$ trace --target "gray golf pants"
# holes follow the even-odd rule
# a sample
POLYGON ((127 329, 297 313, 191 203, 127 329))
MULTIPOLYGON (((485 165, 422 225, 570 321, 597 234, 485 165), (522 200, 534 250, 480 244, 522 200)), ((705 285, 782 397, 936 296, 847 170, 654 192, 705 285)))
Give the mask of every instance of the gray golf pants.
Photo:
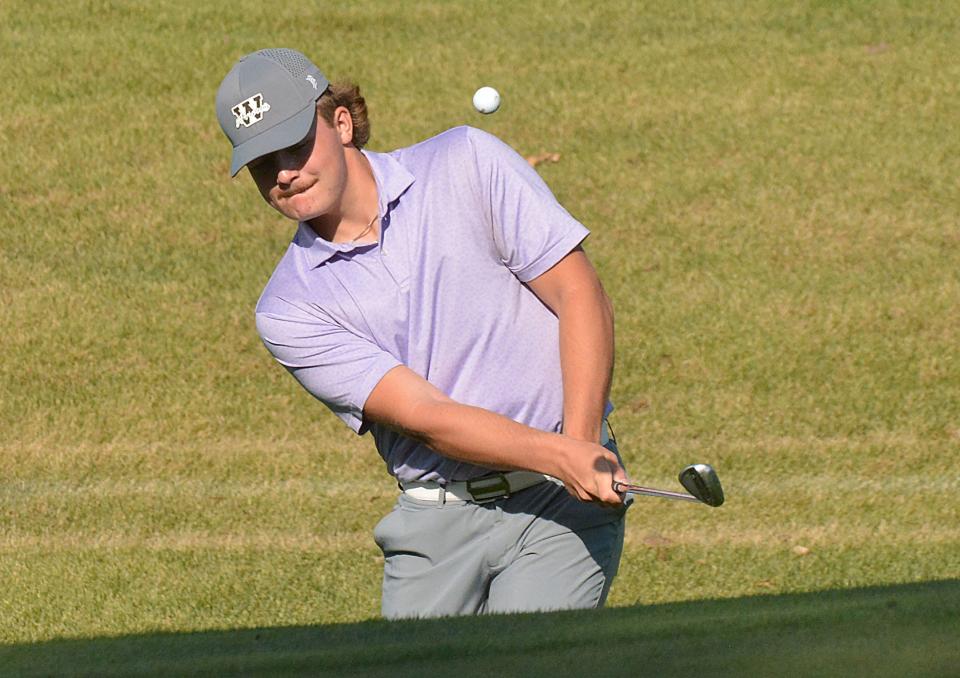
POLYGON ((577 501, 558 483, 544 482, 505 498, 481 504, 461 501, 440 502, 416 500, 402 493, 392 511, 378 523, 373 534, 385 557, 382 596, 382 616, 389 618, 421 617, 590 608, 602 607, 618 567, 622 549, 626 507, 614 508, 577 501))

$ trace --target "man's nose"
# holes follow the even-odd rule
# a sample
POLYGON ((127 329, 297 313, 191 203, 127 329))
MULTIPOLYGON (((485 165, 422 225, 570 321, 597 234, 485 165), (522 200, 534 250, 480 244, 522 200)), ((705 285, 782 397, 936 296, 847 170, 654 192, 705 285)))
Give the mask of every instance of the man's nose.
POLYGON ((296 154, 288 152, 284 149, 276 152, 276 160, 278 173, 277 178, 278 184, 289 184, 293 182, 299 174, 301 166, 300 160, 296 154))
POLYGON ((281 167, 278 172, 277 177, 277 184, 283 186, 292 184, 296 179, 299 174, 299 169, 291 168, 285 168, 281 167))

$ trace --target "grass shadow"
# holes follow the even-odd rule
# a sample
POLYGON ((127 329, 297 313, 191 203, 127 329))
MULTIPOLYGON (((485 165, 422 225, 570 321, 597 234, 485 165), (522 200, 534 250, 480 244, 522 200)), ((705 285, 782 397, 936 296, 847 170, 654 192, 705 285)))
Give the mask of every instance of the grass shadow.
POLYGON ((454 674, 459 676, 522 675, 662 676, 853 675, 955 676, 960 664, 960 579, 900 585, 587 611, 397 622, 377 621, 338 625, 269 628, 63 640, 0 647, 0 676, 197 676, 204 675, 335 676, 359 675, 408 676, 454 674))

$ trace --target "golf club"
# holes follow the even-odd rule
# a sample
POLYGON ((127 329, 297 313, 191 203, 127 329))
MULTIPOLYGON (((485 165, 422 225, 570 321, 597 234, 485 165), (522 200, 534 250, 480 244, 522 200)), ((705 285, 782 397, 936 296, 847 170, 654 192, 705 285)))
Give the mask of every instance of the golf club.
POLYGON ((651 496, 684 501, 701 502, 713 507, 718 507, 724 503, 724 495, 720 481, 714 469, 709 464, 694 464, 686 467, 679 473, 679 481, 691 494, 686 494, 618 482, 614 483, 614 490, 618 492, 651 496))

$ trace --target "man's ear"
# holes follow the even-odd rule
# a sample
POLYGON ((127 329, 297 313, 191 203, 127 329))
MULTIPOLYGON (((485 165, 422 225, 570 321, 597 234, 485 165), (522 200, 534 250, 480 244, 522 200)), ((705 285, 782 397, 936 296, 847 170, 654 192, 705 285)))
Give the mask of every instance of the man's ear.
POLYGON ((340 138, 341 144, 345 146, 353 144, 353 124, 352 117, 349 111, 346 107, 340 106, 335 109, 333 116, 333 126, 336 130, 340 138))

